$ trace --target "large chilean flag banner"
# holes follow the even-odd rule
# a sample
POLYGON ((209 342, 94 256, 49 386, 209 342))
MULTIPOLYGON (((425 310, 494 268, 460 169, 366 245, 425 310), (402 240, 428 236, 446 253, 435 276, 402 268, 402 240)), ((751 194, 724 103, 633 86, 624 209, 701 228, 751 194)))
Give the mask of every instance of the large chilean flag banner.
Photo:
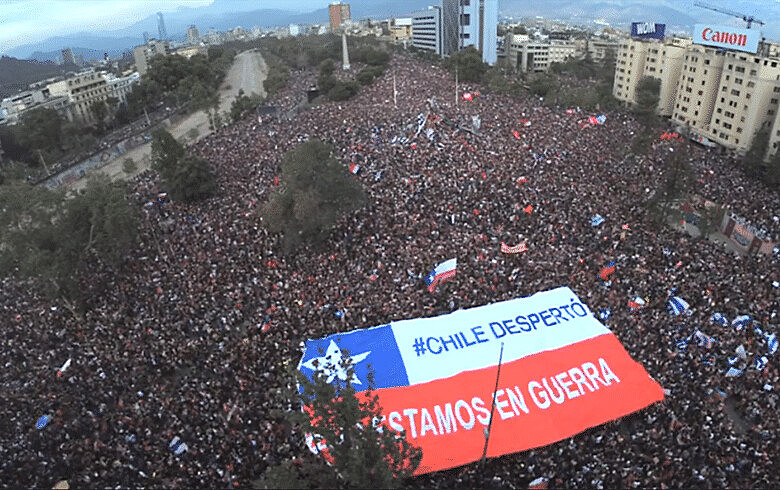
POLYGON ((346 373, 336 365, 343 356, 350 355, 355 369, 352 382, 357 391, 366 386, 368 372, 374 372, 375 389, 387 424, 397 430, 405 430, 409 441, 423 450, 423 458, 416 472, 420 474, 458 466, 481 459, 494 396, 501 343, 504 347, 487 456, 493 457, 554 443, 592 427, 631 413, 663 399, 663 389, 625 350, 617 339, 566 286, 530 296, 455 312, 437 317, 407 320, 307 341, 299 368, 308 377, 317 369, 324 371, 329 382, 346 379, 346 373))

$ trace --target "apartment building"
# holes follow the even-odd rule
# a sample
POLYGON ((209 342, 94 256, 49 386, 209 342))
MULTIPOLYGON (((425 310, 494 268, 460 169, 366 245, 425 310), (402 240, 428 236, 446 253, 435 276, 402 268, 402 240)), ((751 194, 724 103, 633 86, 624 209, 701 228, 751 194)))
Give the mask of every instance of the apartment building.
POLYGON ((659 95, 658 114, 665 116, 672 116, 678 92, 678 80, 680 76, 687 47, 691 45, 691 40, 675 38, 662 41, 651 39, 626 39, 620 42, 617 54, 613 90, 613 94, 618 100, 631 104, 636 103, 636 88, 643 77, 653 77, 661 82, 659 95))
POLYGON ((148 71, 149 61, 155 56, 160 55, 167 56, 170 52, 169 42, 159 40, 151 39, 144 45, 138 46, 133 49, 133 53, 136 69, 140 75, 144 75, 148 71))
POLYGON ((616 40, 592 39, 587 40, 586 49, 592 60, 597 63, 602 62, 609 57, 616 57, 620 42, 616 40))
POLYGON ((441 8, 436 5, 425 10, 414 12, 412 15, 412 44, 415 48, 424 50, 431 51, 438 55, 443 55, 441 41, 442 37, 441 32, 442 28, 441 13, 441 8))
POLYGON ((47 87, 42 87, 24 91, 3 99, 0 102, 0 125, 11 124, 9 125, 17 124, 21 118, 27 111, 40 108, 54 109, 62 116, 72 120, 72 115, 70 115, 70 103, 68 97, 64 96, 52 96, 47 87))
POLYGON ((75 118, 88 123, 94 122, 94 116, 90 108, 96 102, 104 101, 113 94, 103 74, 88 70, 70 76, 64 80, 52 83, 47 86, 51 97, 67 97, 70 102, 70 120, 75 118))
POLYGON ((709 127, 708 137, 723 146, 742 152, 747 151, 752 143, 754 135, 762 129, 768 129, 774 122, 778 109, 778 101, 780 97, 780 59, 757 58, 754 54, 731 51, 726 53, 720 83, 715 102, 715 108, 709 127))

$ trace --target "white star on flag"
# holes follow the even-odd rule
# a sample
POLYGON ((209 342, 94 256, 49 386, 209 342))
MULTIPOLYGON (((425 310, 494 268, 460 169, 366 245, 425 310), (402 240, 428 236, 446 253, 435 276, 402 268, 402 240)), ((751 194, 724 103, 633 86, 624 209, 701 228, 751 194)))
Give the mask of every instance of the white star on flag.
MULTIPOLYGON (((344 368, 343 363, 345 357, 338 345, 332 339, 324 356, 312 358, 305 362, 302 366, 315 371, 319 371, 328 377, 326 383, 332 383, 337 376, 340 381, 347 381, 347 372, 344 368)), ((351 360, 353 366, 362 361, 372 352, 368 351, 364 353, 348 356, 351 360)), ((357 384, 363 384, 353 372, 350 382, 357 384)))

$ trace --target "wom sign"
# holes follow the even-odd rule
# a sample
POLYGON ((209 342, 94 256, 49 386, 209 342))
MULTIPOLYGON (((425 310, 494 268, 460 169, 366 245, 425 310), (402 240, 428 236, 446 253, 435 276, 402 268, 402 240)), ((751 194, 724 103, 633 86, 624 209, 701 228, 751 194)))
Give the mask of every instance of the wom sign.
POLYGON ((740 29, 728 26, 713 25, 707 24, 696 24, 693 36, 693 42, 699 44, 753 53, 756 53, 758 49, 759 33, 757 30, 740 29))
POLYGON ((665 29, 665 24, 661 24, 642 22, 633 22, 631 26, 631 37, 636 38, 652 38, 662 40, 664 39, 665 29))
MULTIPOLYGON (((437 317, 411 319, 307 341, 298 369, 308 376, 321 369, 330 382, 348 377, 336 364, 348 351, 354 366, 353 385, 359 391, 372 371, 385 427, 404 432, 410 443, 421 448, 424 454, 416 473, 420 474, 459 466, 481 459, 485 442, 485 428, 492 427, 486 456, 495 457, 547 445, 641 409, 664 398, 663 389, 632 359, 617 339, 568 288, 562 287, 530 296, 464 310, 437 317), (498 359, 502 342, 504 347, 498 387, 495 391, 498 359), (495 410, 491 424, 491 407, 495 398, 495 410)), ((325 449, 310 444, 310 450, 325 449)))

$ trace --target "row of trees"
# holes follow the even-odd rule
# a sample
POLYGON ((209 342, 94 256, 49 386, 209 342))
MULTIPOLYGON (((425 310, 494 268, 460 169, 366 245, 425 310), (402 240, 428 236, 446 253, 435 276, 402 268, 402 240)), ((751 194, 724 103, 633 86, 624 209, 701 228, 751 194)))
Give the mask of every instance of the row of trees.
MULTIPOLYGON (((98 138, 102 135, 98 128, 85 126, 76 122, 72 122, 62 117, 54 109, 38 108, 26 112, 17 125, 0 127, 0 144, 6 153, 6 157, 12 160, 23 162, 34 167, 39 167, 43 162, 50 164, 68 155, 79 153, 94 146, 98 138)), ((103 110, 107 110, 102 102, 103 110)))
POLYGON ((187 58, 180 56, 156 56, 150 60, 149 69, 142 80, 128 96, 127 117, 132 118, 140 116, 145 108, 158 106, 164 104, 190 112, 205 110, 218 104, 218 90, 235 56, 235 50, 212 46, 206 55, 197 55, 187 58))

